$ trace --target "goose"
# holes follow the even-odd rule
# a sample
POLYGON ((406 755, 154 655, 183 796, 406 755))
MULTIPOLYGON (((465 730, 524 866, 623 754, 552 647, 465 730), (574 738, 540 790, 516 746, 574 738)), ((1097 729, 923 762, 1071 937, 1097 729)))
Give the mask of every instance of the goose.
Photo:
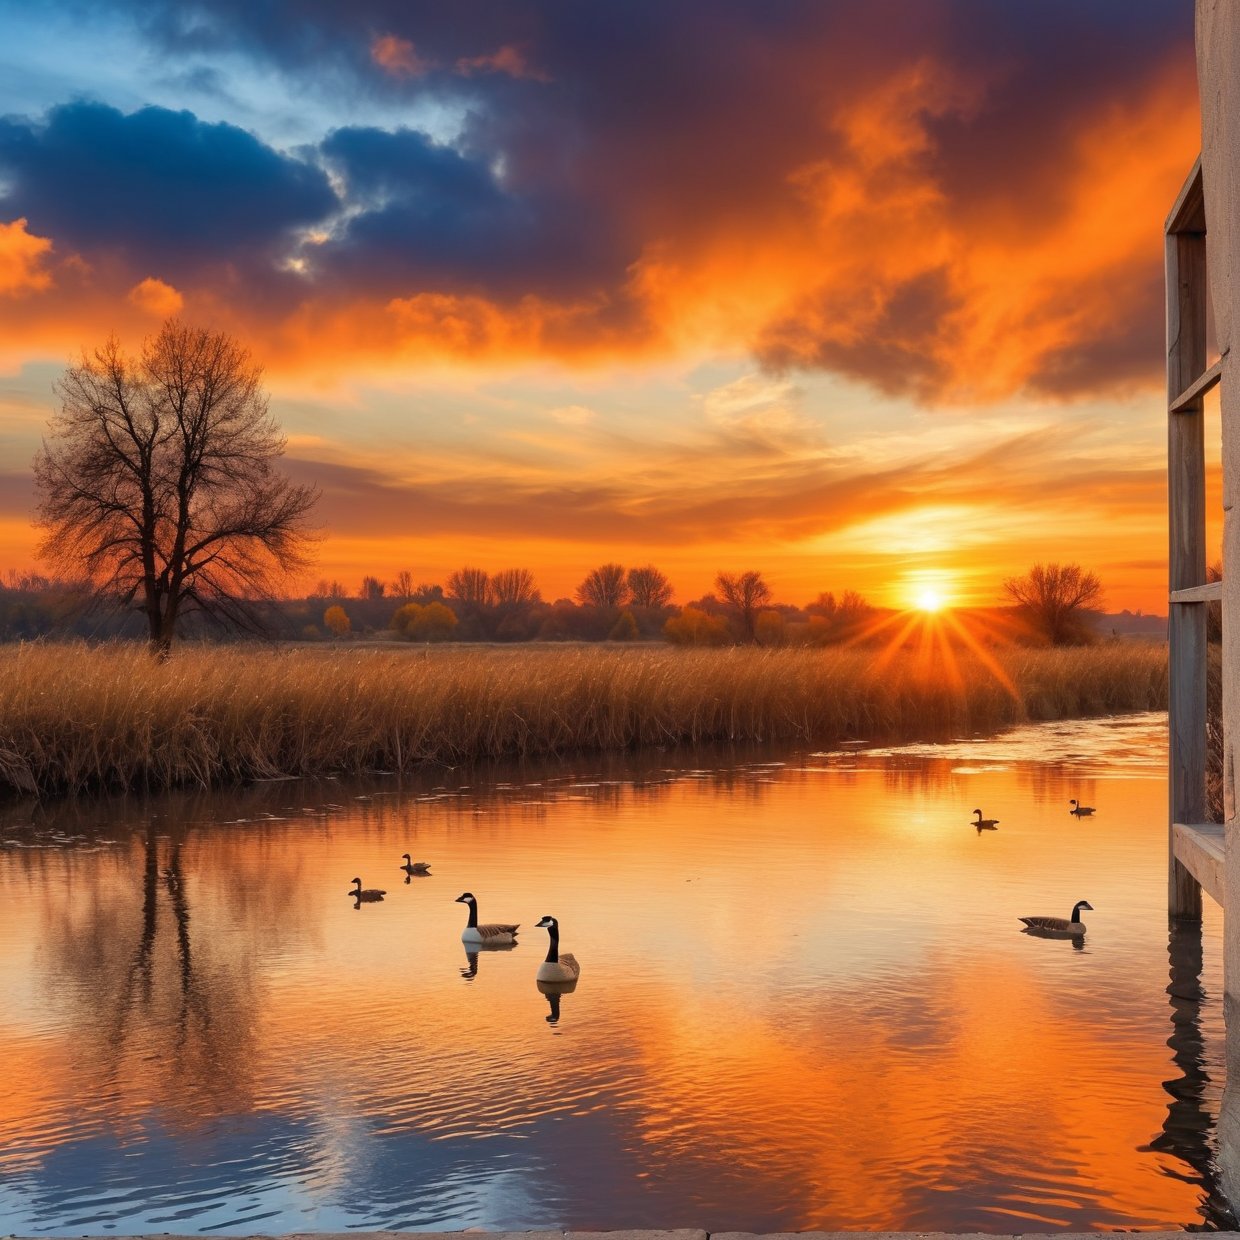
POLYGON ((982 811, 976 808, 973 812, 977 817, 976 821, 972 824, 979 830, 992 830, 996 829, 999 822, 997 819, 987 819, 982 817, 982 811))
POLYGON ((557 918, 546 914, 537 924, 535 928, 546 928, 549 933, 549 951, 544 961, 539 967, 535 978, 539 983, 561 982, 576 982, 580 973, 580 966, 574 955, 569 954, 559 955, 559 930, 557 918))
POLYGON ((417 874, 420 875, 430 875, 430 863, 426 862, 413 862, 409 853, 402 854, 405 864, 399 868, 406 871, 407 875, 417 874))
POLYGON ((1093 906, 1083 899, 1075 904, 1068 919, 1044 916, 1024 917, 1020 918, 1028 930, 1043 934, 1079 936, 1084 934, 1086 927, 1080 920, 1081 910, 1093 911, 1093 906))
POLYGON ((1083 805, 1076 799, 1070 799, 1070 805, 1074 807, 1068 812, 1079 817, 1090 816, 1095 813, 1095 808, 1083 805))
POLYGON ((348 893, 360 902, 379 902, 383 900, 386 892, 380 889, 362 889, 360 877, 355 877, 352 881, 356 888, 348 893))
POLYGON ((461 936, 463 942, 469 944, 483 944, 489 946, 497 946, 515 943, 519 924, 499 923, 479 924, 477 914, 477 901, 473 893, 465 892, 453 901, 466 904, 469 909, 467 925, 461 936))

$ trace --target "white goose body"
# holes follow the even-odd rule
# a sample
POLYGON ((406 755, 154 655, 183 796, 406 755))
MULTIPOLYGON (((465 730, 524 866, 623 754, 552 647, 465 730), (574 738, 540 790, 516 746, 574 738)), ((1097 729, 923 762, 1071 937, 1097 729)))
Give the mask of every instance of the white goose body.
POLYGON ((535 980, 540 983, 576 982, 580 974, 580 965, 573 954, 560 954, 559 949, 559 930, 557 918, 547 915, 541 919, 536 928, 546 928, 549 932, 550 942, 547 956, 538 969, 535 980))
POLYGON ((469 911, 468 923, 461 936, 462 942, 468 945, 499 946, 515 944, 520 923, 493 923, 479 924, 477 914, 477 902, 472 893, 467 892, 456 898, 455 902, 467 904, 469 911))
POLYGON ((1082 910, 1093 911, 1093 906, 1084 900, 1076 903, 1069 918, 1043 916, 1021 917, 1020 919, 1030 931, 1044 935, 1068 936, 1072 937, 1084 935, 1086 928, 1079 918, 1082 910))

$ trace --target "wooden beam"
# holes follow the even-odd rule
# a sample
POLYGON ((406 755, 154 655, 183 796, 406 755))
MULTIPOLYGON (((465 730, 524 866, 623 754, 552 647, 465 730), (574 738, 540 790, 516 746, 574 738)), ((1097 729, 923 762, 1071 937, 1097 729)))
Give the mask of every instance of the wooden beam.
POLYGON ((1199 155, 1182 186, 1165 223, 1166 234, 1205 233, 1206 227, 1201 162, 1199 155))
MULTIPOLYGON (((1201 914, 1201 886, 1176 854, 1173 823, 1201 823, 1206 817, 1206 609, 1198 605, 1173 603, 1169 610, 1170 689, 1169 712, 1169 913, 1175 917, 1198 919, 1201 914)), ((1204 415, 1199 406, 1168 418, 1169 594, 1198 588, 1206 577, 1204 415)), ((1166 238, 1167 352, 1168 406, 1206 370, 1206 273, 1205 236, 1199 232, 1170 232, 1166 238)), ((1185 219, 1190 197, 1182 193, 1171 220, 1185 219)))
POLYGON ((1223 824, 1177 824, 1173 824, 1173 847, 1176 858, 1220 907, 1225 907, 1225 828, 1223 824))
POLYGON ((1222 377, 1225 353, 1208 369, 1186 389, 1170 403, 1170 413, 1195 412, 1205 394, 1219 383, 1222 377))
POLYGON ((1223 600, 1223 584, 1220 580, 1197 586, 1172 591, 1169 596, 1169 601, 1174 604, 1209 603, 1223 600))

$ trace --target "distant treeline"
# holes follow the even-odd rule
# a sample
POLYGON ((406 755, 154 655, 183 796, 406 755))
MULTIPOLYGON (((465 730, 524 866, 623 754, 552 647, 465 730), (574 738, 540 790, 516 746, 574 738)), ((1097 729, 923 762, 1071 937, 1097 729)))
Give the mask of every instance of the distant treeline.
MULTIPOLYGON (((449 575, 445 583, 416 583, 407 571, 387 582, 369 574, 353 589, 338 581, 321 580, 305 598, 249 602, 246 624, 222 624, 190 611, 181 622, 184 637, 251 637, 257 633, 281 641, 346 641, 366 638, 417 642, 662 641, 688 646, 822 646, 862 642, 889 643, 899 630, 893 611, 874 607, 856 591, 824 592, 802 606, 775 602, 760 572, 718 573, 715 590, 679 607, 671 602, 673 588, 665 575, 652 565, 629 569, 609 563, 590 572, 571 597, 545 601, 529 569, 509 569, 494 573, 468 566, 449 575)), ((69 636, 93 640, 143 637, 144 619, 121 600, 99 595, 90 585, 9 570, 0 577, 0 642, 69 636)), ((1011 607, 957 613, 965 625, 986 644, 1044 644, 1011 607)), ((1094 618, 1096 636, 1157 635, 1166 619, 1125 613, 1094 618)), ((954 642, 959 625, 943 625, 943 639, 954 642)))

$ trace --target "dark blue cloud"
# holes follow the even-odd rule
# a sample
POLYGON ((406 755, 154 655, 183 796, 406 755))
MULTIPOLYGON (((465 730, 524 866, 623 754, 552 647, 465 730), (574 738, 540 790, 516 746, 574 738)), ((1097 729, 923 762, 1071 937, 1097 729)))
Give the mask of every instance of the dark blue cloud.
POLYGON ((61 250, 119 251, 140 266, 155 266, 172 277, 214 261, 242 261, 259 256, 275 257, 293 229, 322 221, 339 207, 324 170, 275 151, 244 130, 228 124, 207 124, 189 112, 147 107, 128 115, 100 103, 80 102, 55 107, 42 122, 11 118, 0 120, 0 176, 9 186, 0 206, 9 216, 27 216, 34 232, 52 237, 61 250))
POLYGON ((370 291, 392 294, 434 290, 501 296, 572 295, 618 282, 634 254, 610 221, 591 217, 579 201, 553 180, 521 191, 508 188, 481 157, 470 157, 406 128, 395 132, 359 127, 334 131, 322 144, 321 156, 341 178, 350 215, 330 242, 313 250, 316 269, 330 279, 362 281, 370 291))

